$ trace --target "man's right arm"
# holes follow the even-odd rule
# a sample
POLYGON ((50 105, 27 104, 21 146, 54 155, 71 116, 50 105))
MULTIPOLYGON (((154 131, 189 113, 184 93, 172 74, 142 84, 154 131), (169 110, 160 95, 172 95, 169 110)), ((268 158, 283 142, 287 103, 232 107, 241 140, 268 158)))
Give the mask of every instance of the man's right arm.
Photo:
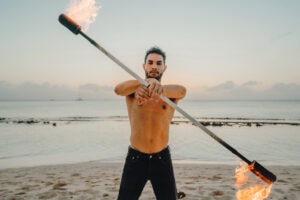
POLYGON ((138 80, 129 80, 118 84, 114 89, 114 90, 117 95, 126 96, 130 95, 136 92, 137 88, 142 85, 141 84, 138 80))

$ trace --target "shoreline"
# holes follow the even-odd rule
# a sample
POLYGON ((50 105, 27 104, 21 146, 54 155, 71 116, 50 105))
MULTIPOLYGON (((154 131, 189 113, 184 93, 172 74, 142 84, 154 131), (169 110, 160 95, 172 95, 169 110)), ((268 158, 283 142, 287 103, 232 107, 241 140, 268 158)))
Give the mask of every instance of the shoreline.
MULTIPOLYGON (((25 167, 5 169, 0 169, 0 198, 5 200, 14 199, 110 199, 116 199, 120 182, 120 179, 123 166, 123 162, 119 163, 109 162, 90 161, 81 163, 38 166, 34 167, 25 167)), ((182 192, 187 196, 183 199, 190 199, 194 200, 201 199, 221 199, 230 200, 235 199, 235 194, 238 190, 234 185, 234 171, 237 166, 233 165, 209 164, 185 164, 174 162, 174 170, 178 192, 182 192)), ((277 166, 268 165, 267 168, 277 175, 277 182, 273 183, 271 195, 268 199, 296 199, 300 194, 300 166, 277 166)), ((155 199, 152 188, 148 181, 140 199, 155 199)), ((257 179, 251 172, 249 178, 257 179)), ((258 179, 259 183, 265 183, 258 179)))
MULTIPOLYGON (((296 126, 300 126, 300 119, 270 119, 248 118, 214 118, 216 117, 208 118, 198 118, 194 118, 199 121, 202 125, 207 126, 213 127, 230 126, 247 126, 249 127, 254 126, 258 127, 266 125, 281 125, 296 126)), ((49 125, 55 126, 59 123, 64 122, 62 123, 83 122, 108 121, 116 121, 114 122, 123 121, 128 121, 128 116, 107 116, 105 117, 69 117, 47 118, 20 118, 0 117, 0 124, 23 124, 32 125, 36 124, 49 125)), ((187 119, 183 117, 177 117, 175 116, 171 122, 171 124, 176 125, 185 123, 194 124, 187 119)))

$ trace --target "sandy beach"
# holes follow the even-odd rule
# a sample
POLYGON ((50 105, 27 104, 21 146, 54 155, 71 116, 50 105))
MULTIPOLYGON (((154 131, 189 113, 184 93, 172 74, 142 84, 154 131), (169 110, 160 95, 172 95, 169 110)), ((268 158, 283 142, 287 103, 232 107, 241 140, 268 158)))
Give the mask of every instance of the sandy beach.
MULTIPOLYGON (((105 199, 116 199, 123 165, 122 163, 106 163, 95 161, 75 164, 54 165, 33 167, 4 169, 0 171, 0 199, 7 200, 30 199, 105 199)), ((187 196, 183 199, 201 200, 218 199, 229 200, 236 199, 235 194, 238 190, 234 184, 235 182, 234 175, 236 166, 232 165, 206 164, 183 164, 175 162, 174 167, 178 191, 183 193, 187 196)), ((300 166, 265 166, 270 170, 277 175, 277 182, 273 184, 271 195, 266 199, 283 199, 296 200, 300 195, 300 166)), ((151 185, 148 181, 140 199, 155 199, 151 185)), ((265 184, 260 180, 256 180, 262 184, 265 184)), ((253 178, 258 179, 253 175, 249 175, 253 178)))

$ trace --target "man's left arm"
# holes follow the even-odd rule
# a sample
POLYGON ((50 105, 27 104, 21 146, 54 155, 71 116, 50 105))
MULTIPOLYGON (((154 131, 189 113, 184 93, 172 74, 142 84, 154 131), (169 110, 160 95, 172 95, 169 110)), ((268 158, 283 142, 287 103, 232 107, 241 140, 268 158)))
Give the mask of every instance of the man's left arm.
POLYGON ((170 99, 174 99, 179 100, 185 97, 186 93, 186 88, 184 86, 178 85, 164 85, 163 88, 163 92, 164 96, 165 96, 170 99))

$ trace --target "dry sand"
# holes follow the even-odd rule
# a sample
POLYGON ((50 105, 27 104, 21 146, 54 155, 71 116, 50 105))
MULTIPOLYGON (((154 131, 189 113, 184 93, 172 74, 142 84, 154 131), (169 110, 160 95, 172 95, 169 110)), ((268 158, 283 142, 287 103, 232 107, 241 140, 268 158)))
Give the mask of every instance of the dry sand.
MULTIPOLYGON (((118 191, 123 163, 118 163, 85 162, 85 163, 32 167, 0 170, 0 200, 37 199, 82 199, 86 200, 103 199, 111 200, 116 199, 118 191)), ((192 164, 185 164, 175 163, 174 168, 177 184, 178 192, 184 192, 187 196, 183 199, 200 200, 208 200, 213 199, 234 200, 237 189, 234 185, 234 175, 236 166, 230 165, 192 164)), ((300 166, 267 166, 268 169, 277 175, 278 181, 273 185, 271 196, 267 199, 272 199, 279 200, 284 199, 293 200, 300 199, 300 166)), ((141 196, 141 200, 155 199, 150 182, 148 182, 141 196)))

